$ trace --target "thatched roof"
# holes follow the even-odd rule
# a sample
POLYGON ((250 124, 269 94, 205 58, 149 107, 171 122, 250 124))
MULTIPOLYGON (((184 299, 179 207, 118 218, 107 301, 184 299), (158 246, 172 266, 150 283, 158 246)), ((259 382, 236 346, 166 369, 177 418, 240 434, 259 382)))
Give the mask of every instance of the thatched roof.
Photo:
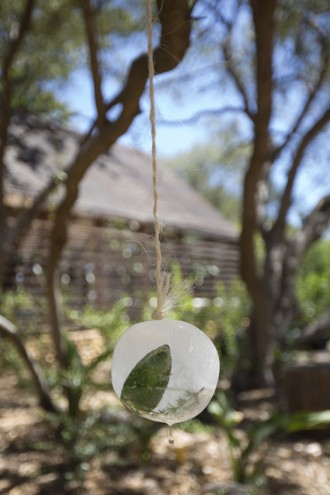
MULTIPOLYGON (((99 157, 86 174, 81 184, 79 198, 74 208, 74 215, 109 220, 113 219, 134 220, 142 224, 152 224, 153 220, 152 211, 153 205, 151 158, 142 152, 117 144, 112 147, 108 153, 99 157)), ((57 170, 65 170, 79 146, 79 135, 71 131, 50 127, 29 128, 19 125, 11 129, 11 144, 6 156, 7 171, 5 185, 8 204, 18 207, 41 190, 50 176, 57 170)), ((232 241, 237 240, 237 232, 229 222, 214 208, 185 182, 171 171, 159 164, 159 216, 164 225, 179 231, 195 233, 203 237, 225 239, 232 241)), ((59 194, 52 196, 51 201, 56 202, 59 194)))

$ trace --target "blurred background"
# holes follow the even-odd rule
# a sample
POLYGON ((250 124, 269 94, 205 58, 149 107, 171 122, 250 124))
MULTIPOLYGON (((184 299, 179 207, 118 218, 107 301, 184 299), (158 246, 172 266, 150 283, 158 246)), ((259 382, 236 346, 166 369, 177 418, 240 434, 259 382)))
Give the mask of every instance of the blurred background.
POLYGON ((169 429, 129 413, 112 392, 110 376, 112 351, 120 335, 133 323, 150 319, 156 303, 151 146, 149 115, 146 2, 93 0, 2 0, 0 12, 0 495, 239 494, 328 495, 330 483, 330 235, 329 125, 330 117, 330 8, 325 0, 263 1, 164 0, 152 3, 160 218, 164 267, 171 272, 174 288, 187 279, 193 289, 166 317, 193 323, 213 340, 221 361, 220 381, 210 405, 199 417, 173 428, 174 446, 168 444, 169 429))

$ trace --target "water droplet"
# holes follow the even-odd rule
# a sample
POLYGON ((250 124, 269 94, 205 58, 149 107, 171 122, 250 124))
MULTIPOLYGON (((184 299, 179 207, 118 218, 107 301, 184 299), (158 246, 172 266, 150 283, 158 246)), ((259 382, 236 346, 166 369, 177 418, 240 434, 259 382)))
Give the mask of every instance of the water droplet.
POLYGON ((169 425, 169 439, 168 441, 170 445, 173 445, 174 444, 174 440, 172 436, 172 427, 173 426, 169 425))

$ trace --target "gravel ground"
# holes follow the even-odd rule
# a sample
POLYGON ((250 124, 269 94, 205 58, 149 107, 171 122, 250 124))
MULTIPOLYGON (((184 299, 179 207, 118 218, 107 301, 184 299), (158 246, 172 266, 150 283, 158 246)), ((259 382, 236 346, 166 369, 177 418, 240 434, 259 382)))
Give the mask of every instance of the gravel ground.
MULTIPOLYGON (((174 446, 168 444, 168 428, 161 428, 152 439, 150 456, 147 461, 141 464, 141 458, 131 451, 119 456, 118 452, 110 450, 100 456, 95 456, 84 468, 84 477, 72 476, 72 460, 69 454, 64 455, 63 450, 54 443, 54 434, 45 423, 43 413, 36 403, 30 389, 18 387, 16 375, 8 373, 0 378, 0 495, 213 495, 246 495, 250 493, 261 495, 330 495, 330 438, 320 436, 311 438, 302 435, 282 440, 270 440, 259 453, 263 483, 258 490, 248 492, 246 488, 233 485, 226 438, 220 430, 211 433, 201 432, 192 434, 175 427, 173 432, 174 446)), ((271 407, 271 398, 268 391, 257 391, 242 396, 239 403, 243 415, 248 421, 265 418, 271 407)), ((97 402, 113 407, 115 400, 110 391, 102 393, 86 402, 89 407, 97 402)))

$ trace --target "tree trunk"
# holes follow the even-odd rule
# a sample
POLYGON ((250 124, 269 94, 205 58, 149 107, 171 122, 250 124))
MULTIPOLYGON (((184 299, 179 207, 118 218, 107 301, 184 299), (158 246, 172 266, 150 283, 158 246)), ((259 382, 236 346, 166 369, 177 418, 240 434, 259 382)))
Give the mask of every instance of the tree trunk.
MULTIPOLYGON (((1 249, 1 245, 0 247, 0 261, 1 259, 0 266, 0 293, 4 290, 4 286, 6 281, 7 275, 7 269, 10 261, 8 255, 8 254, 5 250, 1 249)), ((0 245, 2 242, 2 240, 0 236, 0 245)))
POLYGON ((234 390, 239 391, 265 387, 273 385, 272 364, 273 352, 271 342, 271 314, 269 301, 264 298, 264 304, 255 305, 251 317, 250 324, 243 339, 240 349, 240 355, 232 377, 232 386, 234 390))
POLYGON ((237 366, 233 373, 232 382, 233 388, 238 391, 271 386, 275 386, 275 390, 279 398, 282 394, 282 366, 281 359, 275 357, 275 348, 281 352, 285 346, 285 339, 296 313, 296 301, 293 288, 290 286, 286 291, 283 286, 282 291, 279 291, 278 296, 266 290, 262 296, 254 303, 250 324, 244 337, 240 351, 240 355, 237 366))
POLYGON ((48 310, 48 320, 50 327, 50 332, 54 346, 57 360, 59 364, 62 369, 66 369, 67 365, 67 361, 66 357, 67 351, 65 340, 62 333, 61 328, 60 306, 58 301, 59 296, 57 288, 56 277, 56 273, 52 272, 53 273, 46 273, 47 302, 48 310))

